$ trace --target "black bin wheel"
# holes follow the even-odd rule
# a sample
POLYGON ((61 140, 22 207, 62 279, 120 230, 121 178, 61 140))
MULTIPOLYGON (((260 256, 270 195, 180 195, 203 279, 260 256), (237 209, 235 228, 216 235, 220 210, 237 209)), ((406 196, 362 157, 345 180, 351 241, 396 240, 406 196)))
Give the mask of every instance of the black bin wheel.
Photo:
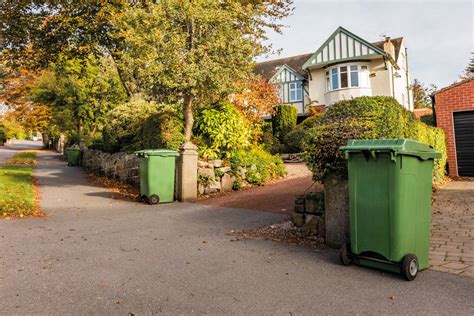
POLYGON ((151 195, 148 199, 149 204, 154 205, 154 204, 158 204, 160 200, 159 197, 159 196, 152 194, 154 195, 151 195))
POLYGON ((70 167, 74 165, 72 163, 68 163, 69 168, 70 167))
POLYGON ((417 256, 412 254, 407 254, 403 259, 401 268, 401 272, 403 276, 406 280, 411 281, 415 279, 419 270, 419 265, 417 256))
POLYGON ((354 263, 354 259, 355 259, 354 255, 351 251, 350 243, 348 242, 347 242, 343 244, 339 251, 339 258, 342 265, 347 266, 348 266, 354 263))

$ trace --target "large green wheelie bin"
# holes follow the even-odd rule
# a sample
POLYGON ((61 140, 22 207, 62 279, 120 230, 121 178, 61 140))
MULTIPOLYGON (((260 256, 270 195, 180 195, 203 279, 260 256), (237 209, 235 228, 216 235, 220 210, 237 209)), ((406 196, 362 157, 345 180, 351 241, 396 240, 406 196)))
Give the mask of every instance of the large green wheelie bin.
POLYGON ((134 152, 140 159, 140 168, 139 172, 140 182, 140 196, 142 200, 152 204, 171 202, 174 201, 175 181, 175 171, 176 157, 180 155, 177 151, 166 149, 156 149, 152 150, 145 150, 134 152))
POLYGON ((79 166, 80 162, 80 157, 81 153, 80 148, 68 148, 66 149, 67 153, 68 166, 79 166))
POLYGON ((341 264, 347 265, 353 262, 374 268, 400 273, 408 280, 413 280, 419 271, 428 268, 431 210, 432 177, 433 159, 441 157, 441 153, 436 152, 430 145, 407 139, 385 140, 350 140, 346 146, 341 148, 348 163, 350 218, 350 242, 343 245, 340 251, 341 264))

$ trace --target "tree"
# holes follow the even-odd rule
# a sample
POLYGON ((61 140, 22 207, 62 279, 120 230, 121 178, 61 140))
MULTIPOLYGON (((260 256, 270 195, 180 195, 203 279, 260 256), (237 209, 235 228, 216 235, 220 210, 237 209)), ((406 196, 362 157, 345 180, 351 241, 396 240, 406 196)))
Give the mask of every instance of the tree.
POLYGON ((32 98, 34 102, 49 105, 54 111, 54 120, 63 130, 80 137, 93 137, 104 123, 108 111, 121 102, 125 101, 125 93, 116 73, 111 68, 109 61, 90 56, 86 59, 61 60, 49 71, 44 71, 37 84, 32 91, 32 98))
POLYGON ((421 82, 419 80, 415 79, 411 87, 412 91, 413 91, 414 107, 415 109, 424 108, 431 108, 431 100, 430 96, 431 96, 433 92, 437 90, 437 88, 435 85, 431 84, 427 87, 421 82))
MULTIPOLYGON (((116 31, 111 23, 122 13, 124 8, 138 1, 116 0, 90 1, 77 1, 67 0, 63 1, 41 0, 18 0, 16 1, 0 1, 0 31, 2 35, 0 43, 1 58, 5 65, 12 68, 45 69, 52 63, 56 62, 60 56, 72 59, 76 58, 83 59, 92 55, 98 58, 109 57, 115 62, 117 57, 116 53, 121 47, 121 38, 115 36, 116 31)), ((120 77, 120 81, 128 93, 131 93, 126 83, 133 79, 124 77, 126 72, 119 68, 119 63, 115 63, 116 69, 120 77)))
POLYGON ((252 70, 253 58, 269 49, 264 44, 266 28, 272 28, 279 33, 281 25, 277 22, 290 13, 292 0, 184 0, 164 0, 159 2, 153 1, 143 1, 138 5, 128 7, 116 22, 116 29, 121 30, 120 37, 124 39, 124 50, 119 51, 119 59, 126 64, 121 68, 130 70, 138 79, 137 84, 148 94, 159 100, 171 98, 182 102, 185 124, 185 136, 187 141, 191 140, 193 121, 193 106, 221 99, 231 93, 235 82, 241 80, 245 80, 252 70))
POLYGON ((44 132, 48 130, 51 118, 52 118, 51 109, 47 106, 43 104, 32 103, 29 97, 39 75, 36 73, 23 68, 22 69, 2 68, 2 89, 0 92, 0 102, 5 106, 5 117, 15 123, 12 126, 19 123, 27 133, 38 132, 44 132))
POLYGON ((474 52, 472 52, 471 55, 470 60, 463 73, 461 76, 461 79, 465 79, 474 78, 474 52))
POLYGON ((255 122, 261 121, 262 116, 272 114, 274 110, 274 106, 280 103, 280 102, 276 86, 257 76, 251 76, 246 80, 237 82, 235 88, 237 92, 231 96, 231 100, 237 107, 250 121, 255 122))

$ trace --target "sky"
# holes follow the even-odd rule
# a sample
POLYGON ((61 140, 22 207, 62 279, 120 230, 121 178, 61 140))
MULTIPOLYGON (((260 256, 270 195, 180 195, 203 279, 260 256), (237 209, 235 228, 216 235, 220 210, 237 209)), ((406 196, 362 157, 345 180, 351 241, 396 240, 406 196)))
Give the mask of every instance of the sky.
POLYGON ((283 29, 283 35, 272 32, 268 34, 268 43, 272 45, 274 50, 281 49, 280 55, 262 56, 258 61, 268 60, 314 52, 340 25, 369 42, 382 41, 384 35, 394 38, 402 36, 405 40, 405 45, 408 50, 409 65, 411 80, 418 79, 426 85, 434 84, 439 88, 449 85, 457 80, 467 65, 472 52, 474 52, 474 40, 473 35, 474 23, 473 18, 474 12, 473 1, 459 0, 429 1, 418 0, 406 1, 382 0, 378 1, 348 0, 294 0, 294 14, 282 21, 287 27, 283 29))

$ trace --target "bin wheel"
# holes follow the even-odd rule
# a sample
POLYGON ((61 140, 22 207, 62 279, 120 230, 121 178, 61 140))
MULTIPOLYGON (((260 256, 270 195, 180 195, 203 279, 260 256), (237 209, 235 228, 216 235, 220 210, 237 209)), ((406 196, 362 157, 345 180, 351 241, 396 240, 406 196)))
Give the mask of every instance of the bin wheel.
POLYGON ((151 195, 148 199, 149 204, 153 205, 159 203, 159 196, 155 195, 151 195))
POLYGON ((403 258, 401 269, 402 274, 406 280, 411 281, 415 279, 419 270, 419 267, 417 255, 409 254, 403 258))
POLYGON ((342 265, 347 266, 352 265, 355 259, 354 255, 351 251, 350 243, 348 242, 347 242, 343 244, 339 251, 339 258, 342 265))
POLYGON ((142 202, 146 203, 148 200, 146 195, 143 195, 139 194, 138 197, 137 197, 140 202, 142 202))
POLYGON ((72 163, 68 163, 69 168, 70 167, 74 165, 72 163))

